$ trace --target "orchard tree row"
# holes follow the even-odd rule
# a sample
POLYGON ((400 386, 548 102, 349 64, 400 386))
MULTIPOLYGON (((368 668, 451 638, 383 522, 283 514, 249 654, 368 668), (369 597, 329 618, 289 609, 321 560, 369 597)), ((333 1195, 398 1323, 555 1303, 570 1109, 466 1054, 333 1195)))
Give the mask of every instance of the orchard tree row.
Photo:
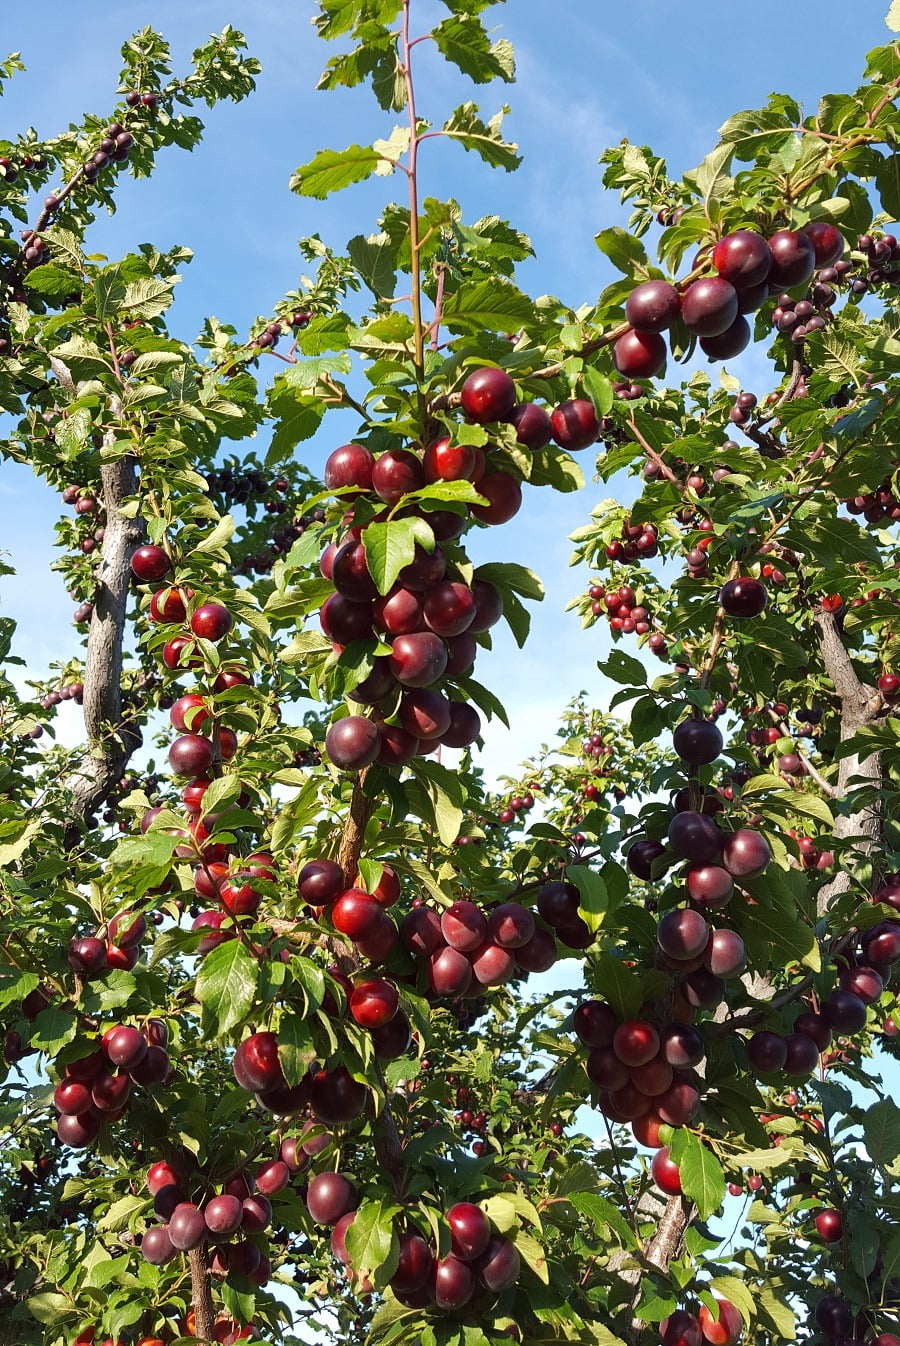
POLYGON ((497 112, 431 108, 417 80, 423 41, 475 86, 514 80, 513 50, 485 27, 486 0, 453 0, 428 32, 413 0, 320 0, 317 36, 334 44, 320 88, 370 86, 378 112, 358 145, 318 151, 294 173, 291 190, 314 200, 378 174, 403 192, 338 252, 313 236, 299 245, 309 271, 244 332, 211 317, 190 346, 167 323, 186 250, 98 258, 89 241, 96 212, 113 208, 121 175, 149 176, 162 150, 199 146, 197 107, 250 96, 259 67, 230 27, 175 74, 164 38, 147 28, 128 41, 105 108, 47 142, 30 132, 0 144, 0 387, 5 453, 59 498, 58 569, 71 593, 75 638, 48 680, 28 681, 9 620, 0 618, 0 1010, 5 1037, 0 1102, 0 1338, 49 1346, 135 1346, 244 1339, 475 1346, 551 1342, 731 1346, 743 1341, 899 1346, 900 1112, 879 1070, 896 1049, 900 948, 900 577, 899 242, 900 43, 870 52, 858 89, 826 94, 810 116, 785 94, 730 118, 703 164, 677 179, 651 150, 626 143, 603 154, 605 184, 633 208, 629 224, 596 234, 618 277, 592 305, 529 297, 515 280, 530 241, 489 209, 474 221, 433 193, 428 141, 439 136, 507 172, 520 165, 497 112), (523 646, 542 581, 505 543, 503 525, 551 491, 581 491, 594 471, 618 496, 586 506, 573 557, 582 590, 569 607, 611 637, 599 669, 618 689, 603 710, 595 688, 560 710, 559 736, 496 788, 485 783, 476 752, 489 720, 507 721, 490 655, 501 622, 523 646), (82 706, 86 741, 74 752, 56 742, 57 705, 82 706), (766 381, 744 388, 726 367, 752 343, 766 381), (301 461, 314 437, 326 462, 320 482, 301 461))

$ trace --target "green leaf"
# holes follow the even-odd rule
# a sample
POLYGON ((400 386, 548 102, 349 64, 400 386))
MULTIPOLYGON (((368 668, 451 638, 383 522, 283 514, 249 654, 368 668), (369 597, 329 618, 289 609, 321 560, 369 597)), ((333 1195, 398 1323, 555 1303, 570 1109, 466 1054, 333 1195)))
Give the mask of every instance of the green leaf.
POLYGON ((619 650, 613 650, 605 662, 598 662, 598 668, 602 673, 613 681, 628 686, 644 687, 647 683, 647 673, 643 664, 635 658, 619 650))
POLYGON ((535 1238, 520 1229, 515 1234, 512 1240, 523 1261, 534 1273, 543 1284, 549 1284, 549 1274, 547 1264, 546 1255, 542 1246, 535 1238))
POLYGON ((667 989, 671 981, 665 974, 652 972, 642 976, 636 971, 625 966, 621 960, 609 954, 599 954, 591 958, 588 967, 589 982, 592 990, 606 999, 623 1021, 633 1018, 645 1000, 653 999, 657 988, 667 989))
POLYGON ((475 578, 488 580, 502 590, 510 590, 535 601, 543 600, 545 591, 542 581, 531 569, 513 562, 491 562, 478 567, 475 573, 475 578))
POLYGON ((579 913, 587 923, 590 929, 595 932, 601 927, 610 905, 609 893, 601 875, 582 865, 569 865, 566 869, 566 878, 578 888, 580 895, 579 913))
POLYGON ((492 167, 499 167, 509 172, 515 170, 521 163, 517 145, 502 138, 500 131, 504 115, 509 109, 504 107, 488 122, 484 122, 478 114, 478 109, 474 103, 468 102, 455 109, 442 128, 444 135, 459 142, 465 150, 475 152, 486 163, 492 167))
POLYGON ((684 1194, 696 1203, 701 1219, 706 1219, 718 1210, 724 1199, 726 1187, 724 1171, 718 1159, 694 1134, 682 1128, 675 1133, 671 1148, 671 1157, 678 1167, 684 1194))
POLYGON ((128 1228, 129 1222, 132 1215, 141 1210, 146 1209, 148 1202, 146 1198, 137 1196, 126 1195, 113 1203, 102 1217, 97 1224, 98 1231, 107 1230, 114 1232, 120 1232, 128 1228))
POLYGON ((226 546, 234 534, 235 530, 235 524, 231 515, 225 515, 218 522, 209 534, 193 547, 193 552, 208 554, 216 551, 226 546))
POLYGON ((17 828, 21 827, 21 833, 15 841, 0 845, 0 866, 5 867, 10 865, 21 858, 30 843, 38 833, 42 831, 43 825, 40 819, 33 819, 29 822, 17 823, 17 828))
POLYGON ((644 268, 647 263, 646 253, 643 245, 638 238, 620 226, 614 226, 601 232, 595 236, 595 242, 599 250, 606 255, 615 267, 627 275, 632 276, 639 267, 644 268))
POLYGON ((131 283, 126 287, 124 296, 119 306, 121 310, 128 310, 130 319, 150 320, 162 316, 172 304, 174 287, 180 280, 179 275, 168 278, 149 277, 131 283))
POLYGON ((356 1273, 362 1278, 369 1277, 377 1287, 383 1287, 396 1270, 399 1251, 399 1239, 396 1228, 396 1217, 401 1209, 398 1205, 381 1200, 363 1202, 347 1231, 346 1238, 347 1250, 356 1273))
POLYGON ((325 410, 325 402, 313 395, 306 395, 285 386, 283 382, 279 382, 270 397, 270 410, 276 423, 271 442, 266 457, 266 465, 270 466, 288 458, 297 444, 312 437, 321 424, 325 410))
POLYGON ((465 282, 445 300, 443 315, 445 325, 451 329, 478 334, 485 330, 496 332, 516 331, 521 327, 530 327, 534 322, 534 312, 531 300, 512 284, 495 276, 491 279, 465 282))
POLYGON ((430 551, 434 544, 433 534, 425 519, 412 516, 383 523, 371 522, 365 531, 365 549, 368 568, 380 594, 386 595, 395 583, 401 569, 413 561, 417 541, 430 551))
POLYGON ((710 1282, 710 1288, 716 1297, 727 1300, 733 1304, 743 1316, 745 1324, 753 1320, 756 1315, 756 1310, 754 1294, 738 1276, 718 1276, 710 1282))
POLYGON ((383 232, 365 237, 357 235, 348 242, 347 251, 362 280, 369 290, 379 299, 391 298, 395 295, 397 257, 393 241, 388 234, 383 232))
POLYGON ((511 83, 514 79, 514 67, 509 43, 498 43, 495 47, 491 45, 489 37, 479 18, 472 14, 458 14, 444 20, 433 29, 431 35, 438 49, 446 59, 454 64, 475 83, 484 84, 498 78, 511 83))
POLYGON ((634 1248, 637 1244, 636 1236, 616 1206, 604 1197, 591 1192, 570 1193, 568 1199, 577 1211, 585 1215, 592 1221, 598 1233, 603 1233, 607 1228, 614 1231, 623 1247, 634 1248))
POLYGON ((69 1296, 51 1292, 45 1292, 32 1296, 26 1300, 27 1307, 33 1316, 41 1322, 47 1324, 57 1324, 75 1315, 75 1308, 72 1300, 69 1296))
POLYGON ((291 1086, 299 1084, 306 1074, 310 1066, 317 1056, 317 1046, 311 1025, 298 1014, 294 1013, 283 1018, 279 1024, 278 1035, 278 1055, 286 1081, 291 1086))
POLYGON ((883 1099, 869 1108, 866 1112, 863 1124, 863 1131, 867 1152, 872 1163, 878 1168, 884 1171, 895 1162, 900 1151, 900 1110, 891 1099, 883 1099))
POLYGON ((96 277, 93 288, 95 309, 97 319, 102 322, 114 317, 125 297, 125 287, 119 267, 109 267, 96 277))
POLYGON ((308 163, 297 169, 290 182, 290 189, 299 195, 323 200, 330 194, 352 184, 366 180, 375 172, 382 160, 378 153, 371 147, 355 144, 342 151, 328 149, 321 151, 308 163))
POLYGON ((234 939, 224 942, 205 955, 196 980, 196 995, 202 1006, 205 1031, 222 1036, 246 1018, 254 1002, 259 978, 259 964, 250 956, 241 940, 234 939))
POLYGON ((794 1313, 788 1304, 778 1297, 773 1286, 765 1283, 755 1290, 755 1306, 758 1317, 769 1320, 784 1340, 791 1341, 796 1338, 796 1321, 794 1313))

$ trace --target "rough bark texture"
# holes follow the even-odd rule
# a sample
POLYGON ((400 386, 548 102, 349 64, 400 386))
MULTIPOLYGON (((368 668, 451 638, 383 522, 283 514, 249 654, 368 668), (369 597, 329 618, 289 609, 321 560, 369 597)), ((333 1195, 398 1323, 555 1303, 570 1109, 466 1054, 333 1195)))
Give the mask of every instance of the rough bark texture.
POLYGON ((359 861, 362 854, 366 827, 374 807, 374 801, 365 795, 363 789, 368 770, 366 768, 359 772, 353 788, 349 814, 343 830, 337 859, 343 870, 348 884, 352 885, 357 877, 359 861))
POLYGON ((195 1336, 201 1340, 212 1341, 215 1322, 215 1313, 213 1305, 207 1256, 205 1249, 202 1245, 189 1251, 189 1262, 192 1288, 191 1303, 195 1316, 195 1336))
POLYGON ((68 846, 76 844, 86 820, 105 800, 142 740, 139 729, 123 715, 121 689, 122 653, 130 579, 130 558, 143 536, 141 522, 124 517, 119 509, 124 499, 137 493, 136 460, 130 455, 101 467, 102 491, 106 520, 94 609, 88 633, 84 680, 84 715, 88 746, 82 763, 67 783, 71 796, 70 820, 66 836, 68 846))
MULTIPOLYGON (((851 887, 850 870, 860 861, 872 858, 883 845, 883 765, 881 753, 875 753, 863 758, 856 753, 845 757, 840 762, 835 798, 842 801, 851 793, 860 792, 860 806, 837 812, 833 833, 835 837, 853 845, 851 854, 832 880, 821 888, 819 894, 819 911, 822 915, 834 898, 851 887)), ((850 739, 861 729, 875 721, 883 711, 882 699, 877 691, 861 682, 841 639, 838 624, 832 614, 820 610, 817 615, 820 648, 826 670, 841 701, 841 742, 850 739)))

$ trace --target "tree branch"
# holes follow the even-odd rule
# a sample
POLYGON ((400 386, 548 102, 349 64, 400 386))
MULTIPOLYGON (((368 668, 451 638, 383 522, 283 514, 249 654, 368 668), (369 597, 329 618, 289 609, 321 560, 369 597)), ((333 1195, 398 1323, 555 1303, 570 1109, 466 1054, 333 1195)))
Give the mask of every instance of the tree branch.
POLYGON ((215 1324, 215 1313, 212 1300, 209 1269, 205 1246, 201 1245, 189 1251, 189 1262, 191 1278, 191 1302, 195 1317, 195 1335, 201 1340, 212 1341, 215 1324))
POLYGON ((88 635, 84 679, 84 716, 89 745, 81 766, 69 781, 73 803, 65 840, 68 846, 75 845, 81 833, 81 827, 96 807, 105 801, 131 756, 143 741, 139 730, 123 713, 121 692, 122 652, 130 578, 130 558, 143 536, 142 524, 121 514, 120 507, 126 498, 137 493, 136 461, 132 454, 101 466, 101 484, 106 520, 94 607, 88 635))

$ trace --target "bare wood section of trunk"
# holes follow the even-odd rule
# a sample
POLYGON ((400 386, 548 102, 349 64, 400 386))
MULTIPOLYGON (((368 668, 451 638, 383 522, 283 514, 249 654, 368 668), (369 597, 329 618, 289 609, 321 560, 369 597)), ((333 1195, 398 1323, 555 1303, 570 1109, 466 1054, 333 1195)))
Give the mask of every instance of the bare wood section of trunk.
POLYGON ((195 1316, 195 1336, 201 1340, 212 1341, 215 1324, 215 1312, 212 1299, 208 1261, 205 1247, 202 1245, 189 1251, 189 1261, 191 1280, 191 1303, 195 1316))
POLYGON ((119 509, 125 499, 137 492, 137 466, 134 457, 130 455, 101 467, 102 492, 106 521, 94 608, 88 634, 84 681, 84 715, 88 744, 83 761, 67 783, 72 801, 66 839, 68 846, 76 845, 82 829, 95 810, 103 804, 142 740, 140 732, 123 712, 121 685, 124 634, 131 572, 130 557, 144 535, 140 521, 126 518, 119 509))

